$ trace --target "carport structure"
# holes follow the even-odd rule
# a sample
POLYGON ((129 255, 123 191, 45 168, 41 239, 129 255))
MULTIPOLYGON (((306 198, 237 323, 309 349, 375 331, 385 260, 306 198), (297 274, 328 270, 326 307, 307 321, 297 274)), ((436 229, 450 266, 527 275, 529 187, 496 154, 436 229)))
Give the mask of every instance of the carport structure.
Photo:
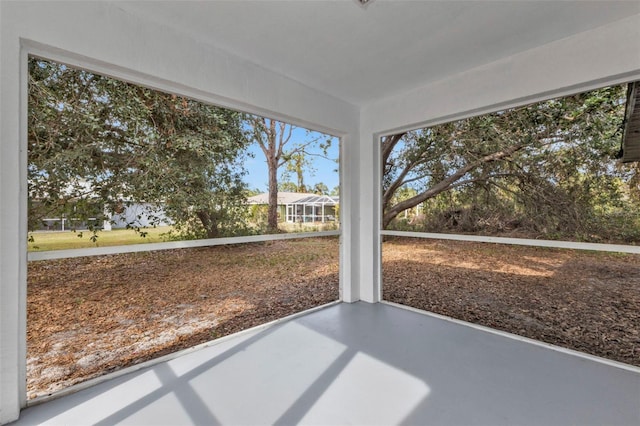
POLYGON ((460 329, 424 321, 424 315, 380 303, 380 185, 379 140, 381 136, 613 84, 640 80, 640 3, 636 1, 604 1, 410 2, 375 0, 364 6, 354 0, 306 2, 244 1, 188 3, 178 2, 0 2, 0 374, 0 423, 16 420, 25 405, 27 196, 26 192, 27 56, 36 55, 207 102, 289 122, 341 137, 341 304, 213 344, 213 352, 195 351, 164 364, 104 382, 98 387, 31 408, 24 420, 48 422, 66 411, 96 414, 86 422, 135 422, 142 409, 165 399, 171 403, 155 405, 156 421, 164 420, 163 410, 184 410, 186 422, 231 423, 248 420, 245 401, 229 400, 229 395, 270 398, 254 408, 264 422, 344 423, 368 420, 365 407, 376 407, 380 422, 474 423, 640 423, 640 374, 634 369, 500 335, 498 341, 476 327, 455 323, 460 329), (265 385, 270 392, 223 393, 209 378, 212 373, 242 380, 248 390, 265 385), (251 375, 233 376, 241 366, 257 366, 251 375), (267 374, 273 360, 287 378, 267 374), (407 394, 386 412, 383 404, 393 402, 399 391, 407 394), (503 364, 513 375, 498 375, 503 364), (108 412, 91 410, 100 403, 108 412), (304 351, 304 341, 317 350, 304 351), (119 398, 100 399, 111 392, 119 398), (530 369, 530 360, 542 369, 530 369), (455 409, 461 416, 446 415, 455 409))

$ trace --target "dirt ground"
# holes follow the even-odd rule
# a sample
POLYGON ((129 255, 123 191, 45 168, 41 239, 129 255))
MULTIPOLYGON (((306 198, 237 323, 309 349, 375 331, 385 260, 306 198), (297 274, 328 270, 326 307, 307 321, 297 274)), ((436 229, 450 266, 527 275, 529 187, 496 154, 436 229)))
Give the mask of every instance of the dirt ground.
MULTIPOLYGON (((27 362, 28 398, 44 395, 90 378, 338 299, 338 238, 315 238, 225 247, 215 247, 31 262, 28 273, 27 362)), ((597 253, 488 244, 408 239, 392 239, 385 242, 383 250, 383 275, 385 299, 623 362, 640 366, 640 256, 597 253)))
POLYGON ((44 395, 93 377, 261 324, 338 299, 338 238, 315 238, 235 246, 224 246, 30 262, 28 272, 27 345, 27 385, 28 399, 44 395))

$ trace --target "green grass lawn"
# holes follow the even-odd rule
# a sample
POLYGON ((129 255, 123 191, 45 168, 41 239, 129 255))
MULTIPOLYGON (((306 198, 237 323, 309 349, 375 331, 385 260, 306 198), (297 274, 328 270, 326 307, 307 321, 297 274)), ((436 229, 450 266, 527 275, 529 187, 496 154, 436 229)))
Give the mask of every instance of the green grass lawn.
MULTIPOLYGON (((133 230, 129 229, 120 229, 109 231, 98 231, 96 242, 91 241, 92 231, 50 231, 30 232, 29 237, 28 252, 41 251, 60 250, 82 248, 114 246, 162 242, 167 240, 166 236, 161 235, 169 232, 172 228, 169 226, 144 229, 147 233, 146 237, 142 237, 133 230)), ((314 232, 337 229, 337 224, 334 222, 323 224, 307 224, 300 226, 296 224, 280 224, 281 229, 286 232, 314 232)))
POLYGON ((81 248, 113 246, 162 242, 167 240, 161 235, 168 232, 171 228, 170 226, 161 227, 145 229, 147 233, 146 237, 142 237, 133 230, 129 229, 121 229, 109 231, 98 231, 96 242, 91 241, 92 232, 88 231, 81 232, 67 231, 45 232, 32 232, 28 234, 32 242, 28 242, 28 251, 40 251, 59 250, 81 248))

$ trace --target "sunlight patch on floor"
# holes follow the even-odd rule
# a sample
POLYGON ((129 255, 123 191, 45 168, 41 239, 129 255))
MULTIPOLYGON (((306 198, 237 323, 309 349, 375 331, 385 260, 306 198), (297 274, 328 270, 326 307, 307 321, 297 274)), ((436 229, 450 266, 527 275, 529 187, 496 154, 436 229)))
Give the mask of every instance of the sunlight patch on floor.
POLYGON ((421 380, 401 370, 374 358, 364 353, 357 353, 302 420, 301 424, 385 424, 400 424, 431 392, 429 386, 421 380), (346 407, 341 410, 331 409, 334 407, 346 407), (335 413, 335 418, 330 418, 331 412, 335 413))

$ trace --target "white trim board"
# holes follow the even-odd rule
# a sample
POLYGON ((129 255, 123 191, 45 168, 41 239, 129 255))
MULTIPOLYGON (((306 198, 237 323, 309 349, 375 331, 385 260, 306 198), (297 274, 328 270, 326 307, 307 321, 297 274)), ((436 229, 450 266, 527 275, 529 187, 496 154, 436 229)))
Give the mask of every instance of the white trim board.
POLYGON ((515 245, 556 248, 623 253, 640 254, 640 246, 610 244, 588 243, 565 241, 541 240, 484 236, 432 233, 381 230, 379 234, 388 236, 407 237, 429 239, 436 239, 475 242, 493 243, 515 245))

